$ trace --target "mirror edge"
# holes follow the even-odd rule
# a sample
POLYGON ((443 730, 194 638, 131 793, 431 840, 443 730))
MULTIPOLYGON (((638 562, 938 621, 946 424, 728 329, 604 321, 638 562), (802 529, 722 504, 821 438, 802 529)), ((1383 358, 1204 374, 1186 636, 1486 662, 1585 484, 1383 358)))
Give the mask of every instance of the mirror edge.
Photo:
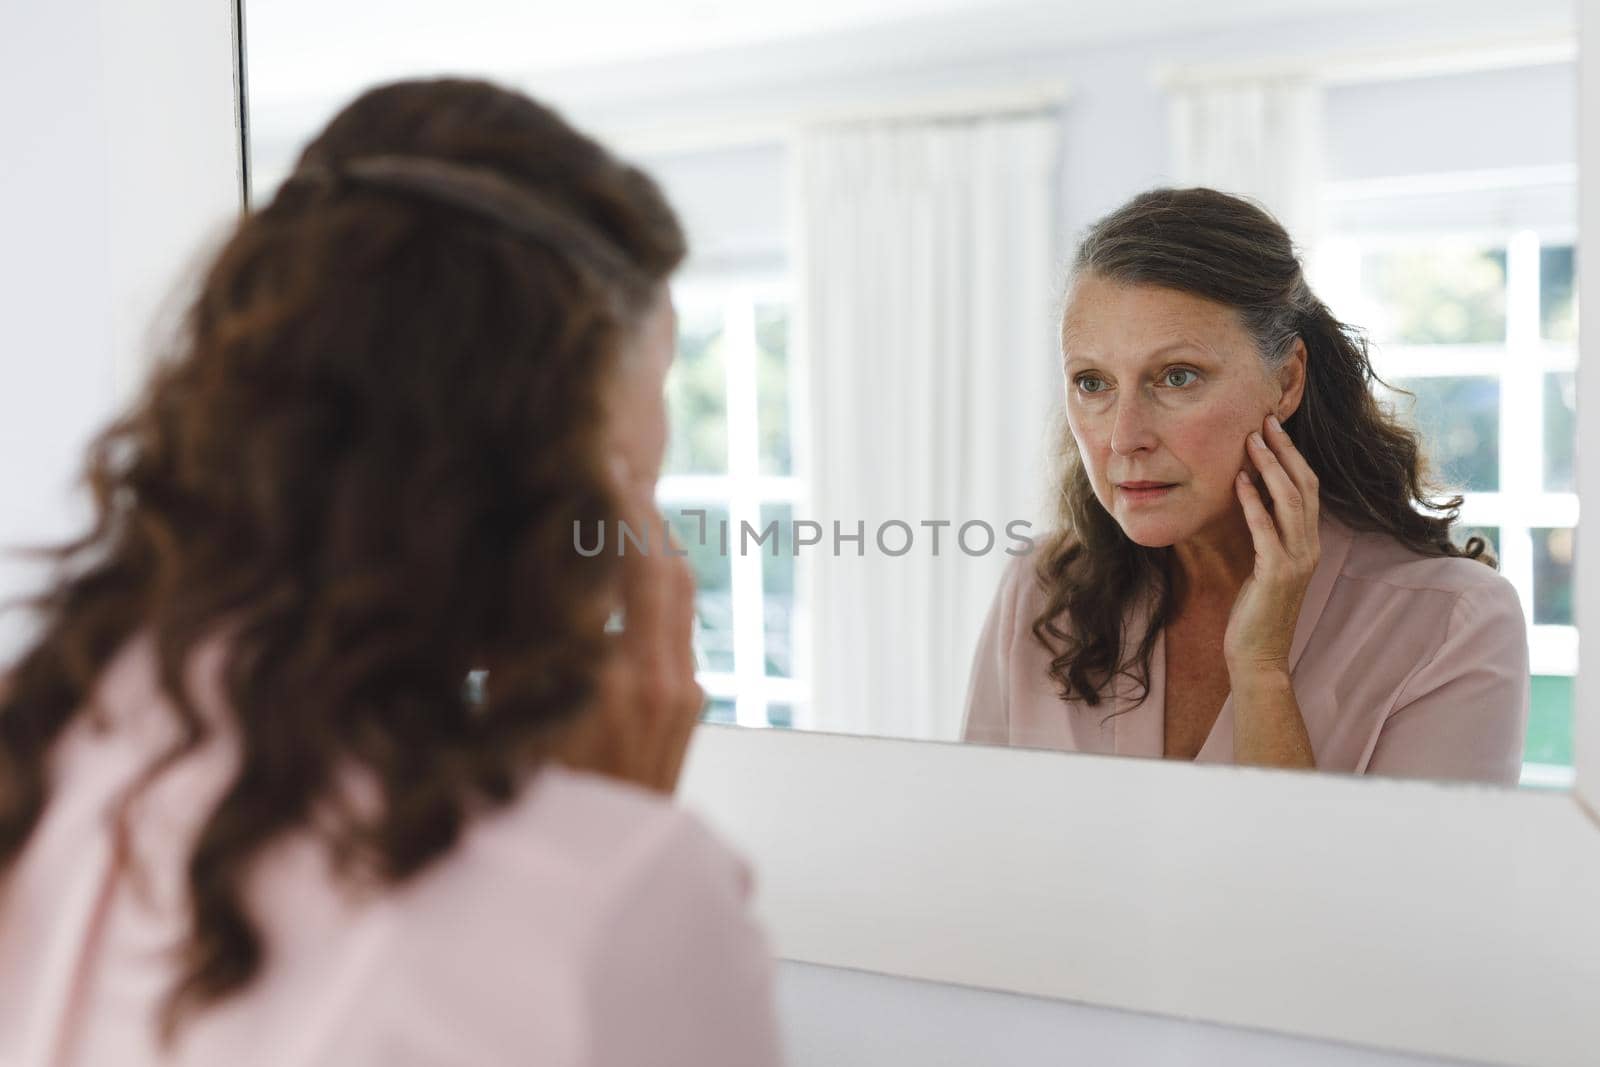
MULTIPOLYGON (((1600 129, 1595 120, 1600 117, 1600 20, 1594 12, 1580 10, 1578 67, 1579 161, 1579 249, 1600 249, 1600 129)), ((1580 640, 1575 698, 1574 745, 1576 779, 1573 795, 1600 828, 1600 643, 1580 640)), ((1577 538, 1576 581, 1576 615, 1581 629, 1592 620, 1600 626, 1600 532, 1600 523, 1580 521, 1577 538)), ((1581 510, 1583 500, 1600 500, 1600 418, 1578 419, 1578 462, 1576 466, 1581 510)), ((1592 371, 1600 355, 1600 333, 1592 328, 1579 330, 1578 409, 1600 412, 1600 374, 1592 371)), ((1579 274, 1579 324, 1600 314, 1600 270, 1592 269, 1579 274)))

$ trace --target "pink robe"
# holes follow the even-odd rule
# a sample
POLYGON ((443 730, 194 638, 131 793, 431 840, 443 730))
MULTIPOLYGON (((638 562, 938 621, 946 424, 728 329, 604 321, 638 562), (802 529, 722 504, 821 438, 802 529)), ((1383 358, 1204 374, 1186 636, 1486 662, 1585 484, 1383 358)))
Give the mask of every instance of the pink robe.
MULTIPOLYGON (((229 748, 215 741, 164 776, 137 809, 129 844, 137 869, 108 830, 107 813, 118 792, 172 734, 146 645, 136 640, 108 669, 96 702, 109 729, 81 717, 57 747, 53 798, 17 864, 0 877, 0 1065, 7 1067, 144 1067, 158 1063, 190 1067, 383 1067, 541 1065, 548 1067, 770 1067, 779 1061, 768 945, 749 913, 746 867, 692 817, 657 795, 592 775, 546 768, 511 806, 472 822, 453 850, 399 888, 361 895, 330 878, 323 849, 303 832, 269 848, 248 884, 247 901, 265 935, 269 956, 251 984, 197 1016, 169 1055, 155 1045, 155 1015, 176 974, 171 949, 186 931, 182 868, 199 821, 232 772, 229 748)), ((217 700, 214 658, 197 676, 203 702, 217 700)))
MULTIPOLYGON (((1530 700, 1526 621, 1512 585, 1489 566, 1460 558, 1422 558, 1386 535, 1357 532, 1325 515, 1320 526, 1321 557, 1306 594, 1292 643, 1293 686, 1320 770, 1517 784, 1530 700)), ((1165 635, 1155 642, 1148 698, 1139 703, 1137 687, 1122 678, 1098 707, 1061 699, 1048 671, 1051 658, 1030 632, 1047 599, 1034 575, 1036 556, 1011 561, 981 633, 969 684, 964 739, 969 742, 1160 758, 1164 752, 1165 635)), ((1229 696, 1195 761, 1233 763, 1234 706, 1229 696)), ((1148 616, 1146 607, 1131 616, 1136 623, 1148 616)))

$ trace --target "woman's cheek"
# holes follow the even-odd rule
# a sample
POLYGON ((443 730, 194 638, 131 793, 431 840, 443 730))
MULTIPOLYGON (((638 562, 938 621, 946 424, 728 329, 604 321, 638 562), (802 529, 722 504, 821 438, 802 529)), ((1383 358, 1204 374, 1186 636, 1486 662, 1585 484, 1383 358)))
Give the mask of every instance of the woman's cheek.
POLYGON ((1233 478, 1239 469, 1237 461, 1243 457, 1244 433, 1238 432, 1232 419, 1214 412, 1190 412, 1187 418, 1179 417, 1167 437, 1170 446, 1198 482, 1210 486, 1225 485, 1231 487, 1233 478))
POLYGON ((1097 495, 1101 494, 1101 484, 1109 446, 1104 434, 1098 432, 1097 422, 1091 414, 1069 410, 1067 420, 1078 453, 1097 495))

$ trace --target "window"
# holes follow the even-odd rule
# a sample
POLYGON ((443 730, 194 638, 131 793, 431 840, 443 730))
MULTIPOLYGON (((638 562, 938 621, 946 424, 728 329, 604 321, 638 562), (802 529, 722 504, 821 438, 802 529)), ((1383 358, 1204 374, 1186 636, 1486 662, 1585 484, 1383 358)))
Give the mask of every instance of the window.
MULTIPOLYGON (((1475 211, 1458 227, 1407 228, 1397 199, 1391 226, 1333 227, 1315 257, 1317 284, 1340 318, 1368 329, 1377 374, 1408 395, 1378 387, 1378 394, 1421 430, 1437 483, 1464 496, 1458 540, 1483 536, 1519 594, 1527 620, 1533 680, 1523 779, 1526 785, 1567 786, 1572 782, 1572 693, 1577 664, 1577 634, 1573 616, 1573 561, 1578 505, 1573 476, 1576 422, 1574 379, 1577 357, 1575 221, 1569 212, 1488 229, 1467 219, 1505 218, 1508 212, 1475 211)), ((1343 190, 1329 186, 1329 217, 1356 214, 1368 220, 1386 215, 1382 204, 1363 203, 1359 212, 1348 212, 1343 190)), ((1449 180, 1447 175, 1413 181, 1406 195, 1413 202, 1430 181, 1449 180)), ((1527 190, 1501 189, 1505 201, 1527 190)))
POLYGON ((673 428, 657 501, 683 542, 696 575, 698 679, 709 695, 705 721, 788 727, 803 721, 807 704, 802 592, 792 538, 792 517, 805 500, 795 468, 796 393, 791 387, 790 298, 782 280, 690 281, 674 286, 679 319, 679 350, 666 387, 673 428))

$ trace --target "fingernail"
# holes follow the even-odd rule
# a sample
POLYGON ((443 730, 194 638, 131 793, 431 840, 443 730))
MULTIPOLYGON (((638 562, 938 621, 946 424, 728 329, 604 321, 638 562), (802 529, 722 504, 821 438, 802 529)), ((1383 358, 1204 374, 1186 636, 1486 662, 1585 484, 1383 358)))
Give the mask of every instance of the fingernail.
POLYGON ((1250 438, 1252 443, 1259 447, 1265 448, 1264 440, 1259 431, 1251 431, 1250 438))
POLYGON ((1276 416, 1269 414, 1267 420, 1270 426, 1276 431, 1283 432, 1283 428, 1280 422, 1276 416))

